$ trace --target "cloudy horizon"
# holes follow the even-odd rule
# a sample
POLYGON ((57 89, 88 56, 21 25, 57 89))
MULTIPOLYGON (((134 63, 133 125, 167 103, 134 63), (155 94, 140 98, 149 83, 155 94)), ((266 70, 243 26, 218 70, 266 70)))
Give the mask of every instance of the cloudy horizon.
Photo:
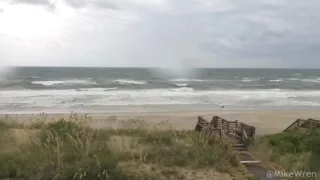
POLYGON ((296 0, 246 0, 242 1, 230 0, 177 0, 173 1, 163 0, 6 0, 0 0, 0 66, 63 66, 126 67, 176 67, 251 68, 320 68, 320 62, 318 58, 320 54, 320 18, 317 14, 320 10, 320 2, 315 0, 300 1, 296 0))

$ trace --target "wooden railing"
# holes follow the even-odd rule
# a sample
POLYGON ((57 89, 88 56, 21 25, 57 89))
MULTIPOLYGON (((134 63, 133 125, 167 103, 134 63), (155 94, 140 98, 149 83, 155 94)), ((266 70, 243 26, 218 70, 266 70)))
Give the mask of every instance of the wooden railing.
POLYGON ((283 131, 285 132, 289 132, 287 131, 294 130, 294 129, 299 127, 302 128, 306 128, 311 129, 316 128, 320 128, 320 122, 319 120, 311 119, 303 120, 305 119, 298 119, 294 122, 283 131))
POLYGON ((200 132, 205 128, 208 126, 209 126, 209 122, 202 117, 200 116, 199 115, 198 120, 196 127, 195 126, 195 131, 200 132))
POLYGON ((241 137, 242 143, 246 146, 244 147, 248 147, 250 143, 250 139, 249 139, 245 130, 243 128, 241 131, 241 137))
POLYGON ((283 131, 286 132, 300 126, 307 121, 302 119, 298 119, 294 122, 283 131))
POLYGON ((221 138, 224 137, 224 132, 221 127, 219 128, 214 126, 213 122, 210 123, 202 117, 200 116, 199 115, 197 124, 195 128, 195 131, 199 132, 203 132, 205 136, 210 138, 215 135, 217 135, 221 138))
POLYGON ((320 123, 320 120, 310 119, 307 120, 317 123, 320 123))
POLYGON ((242 123, 238 121, 236 121, 236 133, 235 133, 238 138, 240 138, 242 143, 243 143, 247 148, 254 139, 255 132, 255 128, 254 126, 250 126, 244 123, 242 123))
POLYGON ((224 119, 217 116, 214 116, 212 119, 211 124, 215 125, 213 126, 217 128, 222 128, 223 132, 224 130, 226 134, 230 133, 235 127, 236 129, 236 121, 228 121, 224 119))
POLYGON ((224 119, 217 116, 213 117, 211 122, 206 121, 203 117, 199 116, 198 118, 198 122, 195 129, 197 131, 202 131, 208 136, 212 136, 213 134, 217 135, 221 138, 223 138, 229 135, 236 136, 234 137, 238 138, 247 148, 251 142, 252 141, 255 134, 255 128, 254 126, 250 126, 244 123, 242 123, 236 120, 237 121, 228 121, 224 119))
POLYGON ((315 128, 320 128, 320 121, 318 120, 313 119, 309 119, 307 120, 308 124, 308 128, 310 129, 315 128))

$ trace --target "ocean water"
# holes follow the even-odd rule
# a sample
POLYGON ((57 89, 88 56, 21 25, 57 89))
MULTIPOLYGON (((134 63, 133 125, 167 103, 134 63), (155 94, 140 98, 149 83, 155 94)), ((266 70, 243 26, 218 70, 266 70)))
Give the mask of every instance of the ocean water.
POLYGON ((219 105, 224 105, 226 109, 254 109, 263 108, 267 109, 282 108, 320 108, 320 70, 294 69, 205 69, 175 70, 139 68, 73 68, 51 67, 17 67, 0 74, 0 113, 36 112, 95 112, 153 110, 208 109, 219 109, 219 105))

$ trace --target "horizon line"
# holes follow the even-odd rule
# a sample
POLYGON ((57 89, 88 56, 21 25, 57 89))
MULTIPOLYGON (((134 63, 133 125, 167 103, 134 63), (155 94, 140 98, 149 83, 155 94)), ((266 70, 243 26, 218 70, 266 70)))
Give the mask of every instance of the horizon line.
POLYGON ((15 67, 22 68, 28 67, 33 68, 68 68, 120 68, 141 68, 148 69, 146 68, 155 69, 297 69, 316 70, 320 70, 320 68, 315 68, 303 67, 297 68, 299 67, 201 67, 183 68, 179 68, 161 67, 135 66, 2 66, 5 67, 10 67, 17 68, 15 67))

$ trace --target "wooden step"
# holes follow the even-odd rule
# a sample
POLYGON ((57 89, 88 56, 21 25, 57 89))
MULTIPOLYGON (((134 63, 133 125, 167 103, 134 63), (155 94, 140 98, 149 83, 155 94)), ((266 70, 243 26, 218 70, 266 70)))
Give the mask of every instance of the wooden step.
POLYGON ((235 151, 247 151, 247 148, 245 147, 233 147, 232 149, 235 151))
POLYGON ((232 146, 232 148, 248 148, 245 146, 232 146))
POLYGON ((260 161, 240 161, 241 164, 259 164, 262 162, 260 161))
POLYGON ((248 152, 236 152, 236 154, 240 161, 256 161, 256 159, 248 152))
POLYGON ((231 145, 234 147, 246 147, 244 144, 240 143, 235 143, 231 145))

